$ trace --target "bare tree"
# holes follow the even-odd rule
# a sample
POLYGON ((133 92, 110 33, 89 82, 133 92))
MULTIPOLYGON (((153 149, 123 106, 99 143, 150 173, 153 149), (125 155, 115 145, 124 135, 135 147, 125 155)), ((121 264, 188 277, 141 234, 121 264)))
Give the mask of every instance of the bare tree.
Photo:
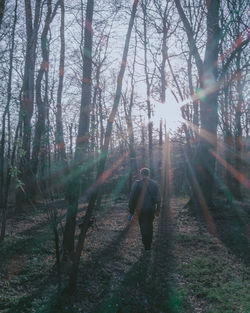
POLYGON ((20 117, 22 125, 23 132, 22 137, 22 144, 23 154, 20 161, 19 167, 20 175, 20 179, 24 185, 25 195, 22 189, 19 189, 16 196, 17 207, 21 208, 22 204, 25 199, 29 197, 29 193, 30 183, 29 177, 32 175, 30 166, 31 138, 31 119, 33 114, 34 106, 34 78, 35 72, 36 52, 38 33, 39 28, 40 24, 42 0, 36 0, 35 4, 34 15, 32 11, 31 0, 25 0, 25 8, 26 30, 27 41, 26 48, 25 62, 23 82, 22 91, 22 99, 20 105, 20 117))
POLYGON ((150 76, 149 72, 148 59, 148 40, 149 42, 148 33, 148 19, 147 8, 150 2, 149 0, 145 0, 141 2, 141 5, 143 13, 143 33, 141 37, 143 45, 144 51, 144 69, 146 84, 146 102, 147 106, 148 126, 148 146, 149 166, 151 170, 151 175, 153 178, 154 174, 154 170, 153 151, 153 128, 152 113, 151 94, 151 90, 153 79, 154 73, 150 76))
POLYGON ((5 6, 5 0, 0 0, 0 30, 1 28, 2 22, 4 14, 5 6))
POLYGON ((64 78, 65 56, 65 11, 64 0, 60 0, 61 14, 60 37, 60 45, 61 43, 60 51, 59 74, 59 79, 57 92, 56 109, 56 123, 55 142, 58 156, 57 161, 57 178, 58 184, 60 189, 65 187, 65 182, 64 177, 67 173, 68 169, 65 144, 63 127, 62 108, 62 102, 63 88, 64 78))
POLYGON ((136 84, 134 76, 135 76, 135 69, 137 53, 137 38, 135 34, 135 44, 134 57, 132 66, 131 77, 131 91, 129 101, 126 99, 123 100, 124 106, 125 118, 126 120, 129 139, 129 147, 130 155, 129 153, 130 159, 130 166, 129 185, 129 189, 131 188, 133 176, 137 170, 136 152, 135 147, 135 139, 133 125, 132 110, 134 105, 135 99, 135 84, 136 84))
MULTIPOLYGON (((35 134, 33 142, 32 156, 31 161, 32 165, 31 170, 32 184, 31 182, 29 189, 30 195, 34 200, 36 193, 36 178, 38 167, 39 155, 41 147, 41 139, 45 132, 46 109, 45 106, 47 105, 46 96, 43 100, 42 93, 42 83, 44 75, 48 74, 49 68, 49 57, 48 34, 50 25, 54 18, 56 14, 58 6, 61 0, 58 0, 53 10, 52 9, 52 1, 48 0, 47 3, 47 15, 46 15, 44 28, 42 32, 41 39, 42 57, 43 59, 40 66, 37 77, 36 82, 36 101, 38 112, 38 117, 35 129, 35 134)), ((48 83, 46 79, 46 84, 48 83)))
POLYGON ((76 143, 76 148, 73 171, 73 175, 69 178, 66 191, 69 204, 67 212, 66 222, 63 241, 65 250, 71 253, 74 251, 74 237, 75 233, 76 219, 78 204, 78 200, 83 172, 81 165, 86 159, 88 150, 87 150, 89 142, 89 125, 90 121, 91 99, 92 75, 92 45, 93 35, 92 24, 94 5, 94 0, 88 0, 86 9, 86 13, 84 33, 83 63, 81 98, 81 102, 79 122, 78 133, 76 143))
POLYGON ((12 83, 13 67, 13 63, 15 40, 15 34, 17 19, 17 0, 15 2, 13 23, 11 35, 11 43, 9 61, 8 85, 7 90, 7 102, 3 113, 2 130, 0 146, 1 149, 0 152, 0 207, 3 211, 2 210, 1 229, 0 242, 4 240, 5 235, 6 223, 6 212, 8 201, 9 190, 10 182, 10 158, 11 160, 10 154, 11 146, 10 139, 11 135, 10 122, 10 105, 12 93, 12 83), (4 174, 6 172, 4 171, 5 167, 5 158, 6 124, 6 116, 8 119, 8 138, 9 136, 8 145, 8 149, 7 156, 8 164, 6 173, 6 177, 4 174))
POLYGON ((215 166, 215 158, 211 151, 211 150, 216 149, 217 139, 218 107, 217 97, 218 99, 218 91, 216 85, 218 77, 217 63, 218 57, 218 46, 220 38, 219 19, 219 0, 212 0, 208 3, 207 14, 207 39, 204 60, 203 62, 202 60, 197 47, 193 33, 193 30, 181 5, 179 0, 175 0, 176 7, 184 26, 188 38, 189 46, 195 60, 199 77, 200 84, 205 93, 205 97, 201 100, 200 112, 201 124, 199 156, 199 164, 197 168, 200 169, 196 173, 202 193, 195 191, 196 195, 196 199, 203 203, 202 199, 198 199, 202 196, 208 206, 212 205, 212 195, 215 166))
POLYGON ((74 291, 76 286, 77 275, 78 271, 80 258, 86 236, 87 231, 89 227, 89 223, 92 216, 93 210, 100 191, 100 185, 102 185, 106 178, 111 174, 115 167, 119 165, 121 161, 125 158, 126 154, 119 160, 116 163, 108 172, 104 172, 108 151, 109 145, 111 138, 112 128, 120 100, 121 95, 123 78, 125 71, 126 66, 130 40, 131 35, 138 4, 138 0, 135 0, 133 6, 131 14, 128 28, 126 36, 121 65, 117 80, 117 83, 115 96, 112 109, 108 120, 106 130, 104 143, 102 151, 103 156, 99 163, 98 167, 97 178, 95 183, 92 188, 92 192, 89 201, 88 206, 83 222, 81 226, 81 231, 78 240, 72 268, 70 278, 69 285, 71 290, 74 291))

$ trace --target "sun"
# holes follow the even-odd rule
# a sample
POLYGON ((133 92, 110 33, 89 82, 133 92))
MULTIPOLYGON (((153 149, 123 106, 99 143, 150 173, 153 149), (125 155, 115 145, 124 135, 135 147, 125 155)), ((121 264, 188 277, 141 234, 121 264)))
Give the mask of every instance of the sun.
POLYGON ((154 107, 154 111, 152 120, 155 126, 159 125, 161 119, 162 120, 166 122, 166 128, 169 129, 176 130, 180 125, 183 121, 183 120, 180 109, 183 104, 184 103, 178 103, 175 98, 171 92, 172 91, 168 88, 166 91, 166 101, 163 103, 159 101, 152 99, 151 102, 154 107))

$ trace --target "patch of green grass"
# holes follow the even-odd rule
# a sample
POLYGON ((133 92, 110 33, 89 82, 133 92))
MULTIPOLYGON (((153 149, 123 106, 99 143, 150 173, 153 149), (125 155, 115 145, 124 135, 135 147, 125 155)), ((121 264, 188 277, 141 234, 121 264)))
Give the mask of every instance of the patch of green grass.
MULTIPOLYGON (((0 283, 0 287, 3 291, 3 295, 0 296, 0 311, 4 309, 7 312, 14 313, 37 312, 43 307, 35 295, 32 293, 39 288, 43 289, 43 284, 47 276, 48 270, 54 263, 54 244, 52 238, 52 233, 49 227, 45 227, 42 231, 27 235, 12 235, 6 236, 5 240, 0 250, 0 264, 6 268, 8 275, 4 281, 0 283), (37 302, 36 309, 32 310, 33 304, 37 302)), ((44 307, 50 306, 50 302, 49 297, 44 297, 47 299, 40 300, 45 303, 44 307)), ((40 312, 50 312, 45 310, 40 312)))
POLYGON ((6 236, 5 240, 0 247, 0 263, 3 264, 12 259, 16 255, 25 254, 29 254, 41 255, 51 253, 53 242, 52 237, 52 233, 49 227, 46 227, 43 231, 38 233, 34 236, 32 235, 18 235, 20 234, 6 236))
POLYGON ((219 313, 243 312, 245 313, 250 312, 250 295, 249 293, 250 285, 248 280, 243 280, 242 272, 238 269, 236 267, 232 269, 231 265, 225 259, 221 259, 215 256, 213 256, 204 254, 199 256, 194 257, 190 263, 183 266, 183 273, 188 285, 186 286, 195 297, 200 298, 208 302, 210 306, 210 310, 207 312, 214 313, 219 313))
POLYGON ((186 296, 183 290, 181 289, 179 289, 171 288, 168 294, 166 306, 168 310, 167 312, 179 313, 183 312, 184 313, 185 311, 185 300, 186 296))
POLYGON ((187 245, 193 245, 197 244, 202 245, 200 244, 205 244, 207 245, 212 243, 212 241, 211 236, 210 236, 206 234, 202 234, 198 236, 196 235, 198 234, 186 234, 178 233, 177 235, 176 233, 175 240, 176 240, 182 244, 187 245))

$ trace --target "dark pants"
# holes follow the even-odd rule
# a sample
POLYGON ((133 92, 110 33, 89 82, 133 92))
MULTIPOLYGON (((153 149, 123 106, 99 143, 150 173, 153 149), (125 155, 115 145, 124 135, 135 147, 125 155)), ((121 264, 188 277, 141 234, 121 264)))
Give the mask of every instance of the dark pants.
POLYGON ((153 224, 154 216, 151 212, 150 214, 140 214, 139 219, 140 230, 141 232, 142 237, 142 241, 144 245, 145 249, 150 249, 151 247, 152 240, 153 236, 153 224))

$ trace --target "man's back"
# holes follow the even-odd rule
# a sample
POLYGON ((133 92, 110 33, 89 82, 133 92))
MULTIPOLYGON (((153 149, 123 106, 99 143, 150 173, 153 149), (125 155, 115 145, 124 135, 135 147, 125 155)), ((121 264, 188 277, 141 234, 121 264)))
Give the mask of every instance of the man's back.
POLYGON ((153 221, 155 216, 159 216, 160 202, 160 191, 157 183, 149 178, 150 170, 147 168, 141 168, 140 173, 142 179, 135 182, 132 187, 129 199, 129 210, 130 212, 129 219, 130 222, 135 211, 138 215, 138 219, 141 233, 142 237, 142 241, 146 250, 150 250, 152 241, 153 233, 153 221))
POLYGON ((151 179, 147 178, 143 178, 145 179, 138 180, 134 183, 132 187, 130 196, 129 203, 130 212, 133 213, 135 209, 139 210, 138 214, 139 213, 147 212, 151 211, 153 214, 155 207, 155 205, 160 202, 160 193, 159 188, 156 182, 151 179))

